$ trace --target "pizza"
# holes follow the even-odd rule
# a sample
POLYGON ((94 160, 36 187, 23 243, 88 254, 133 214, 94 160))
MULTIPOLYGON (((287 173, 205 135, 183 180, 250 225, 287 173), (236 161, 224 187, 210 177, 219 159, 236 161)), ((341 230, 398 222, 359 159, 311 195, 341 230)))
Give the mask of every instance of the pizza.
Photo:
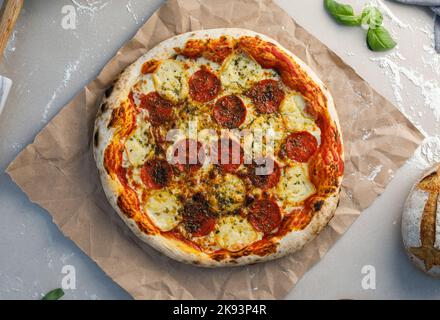
POLYGON ((266 36, 242 29, 210 29, 178 35, 159 44, 128 67, 105 93, 96 118, 94 132, 94 156, 106 196, 118 214, 139 239, 175 260, 205 267, 235 266, 271 260, 299 250, 322 230, 333 216, 337 206, 344 168, 343 145, 339 123, 331 95, 316 75, 306 64, 275 41, 266 36))

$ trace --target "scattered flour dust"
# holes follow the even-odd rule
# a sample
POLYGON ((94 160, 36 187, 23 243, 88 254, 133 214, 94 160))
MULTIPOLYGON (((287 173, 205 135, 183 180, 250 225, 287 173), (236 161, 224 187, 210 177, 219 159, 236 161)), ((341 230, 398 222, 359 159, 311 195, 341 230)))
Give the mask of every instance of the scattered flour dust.
POLYGON ((18 30, 14 30, 8 41, 7 47, 6 50, 12 53, 16 51, 16 45, 15 47, 17 35, 18 30))
POLYGON ((377 176, 381 171, 383 167, 383 165, 378 165, 374 167, 370 173, 367 178, 367 180, 372 181, 374 181, 377 176))
MULTIPOLYGON (((24 22, 23 24, 24 19, 23 18, 19 20, 18 19, 17 25, 16 25, 14 30, 10 36, 5 49, 3 53, 3 56, 6 62, 15 52, 16 52, 17 48, 16 46, 18 41, 19 36, 24 28, 24 22)), ((25 18, 26 14, 26 13, 25 9, 22 9, 21 14, 22 18, 24 16, 25 18)))
POLYGON ((136 24, 139 24, 140 21, 139 21, 138 17, 135 12, 132 5, 131 0, 129 0, 127 4, 126 3, 126 8, 127 10, 132 16, 136 24))
POLYGON ((401 21, 390 9, 382 0, 374 0, 370 2, 372 3, 371 4, 379 8, 384 15, 390 19, 392 23, 404 29, 411 29, 410 25, 401 21))
MULTIPOLYGON (((400 110, 404 112, 404 104, 410 104, 406 101, 409 86, 416 88, 416 92, 420 93, 422 100, 418 108, 415 108, 416 102, 411 102, 411 104, 405 106, 412 115, 407 115, 411 122, 417 126, 426 136, 428 136, 418 124, 418 118, 422 117, 425 109, 431 111, 436 123, 434 135, 440 134, 440 54, 437 54, 434 48, 434 36, 433 29, 431 24, 427 24, 422 27, 413 28, 412 26, 395 15, 383 0, 373 0, 369 3, 378 7, 384 15, 390 27, 390 31, 394 37, 410 32, 420 34, 424 43, 420 57, 423 66, 420 70, 408 66, 408 61, 404 54, 399 51, 399 47, 395 48, 392 52, 379 56, 371 57, 370 60, 379 66, 387 77, 392 88, 396 103, 400 110), (428 76, 428 74, 433 74, 433 76, 428 76)), ((433 136, 425 138, 422 144, 416 151, 413 157, 408 160, 408 163, 413 170, 422 171, 440 162, 440 136, 433 136)), ((371 181, 375 179, 382 170, 382 165, 372 166, 370 173, 366 178, 371 181)), ((367 141, 372 133, 364 129, 362 139, 367 141)), ((346 52, 347 56, 353 56, 352 52, 346 52)))
POLYGON ((406 114, 409 119, 426 135, 425 131, 420 126, 417 118, 421 118, 424 114, 423 110, 417 110, 411 105, 404 105, 404 99, 409 91, 407 86, 414 86, 423 98, 422 105, 431 111, 436 123, 436 129, 440 131, 440 55, 435 52, 434 45, 434 34, 432 25, 426 25, 422 27, 413 28, 408 24, 397 17, 382 0, 374 0, 370 3, 379 7, 386 17, 394 25, 402 29, 408 29, 403 32, 417 32, 427 41, 423 46, 423 52, 420 56, 423 66, 422 72, 408 66, 406 57, 400 52, 398 47, 388 54, 382 56, 369 58, 370 60, 377 63, 389 80, 397 106, 403 112, 405 108, 410 110, 411 115, 406 114), (434 73, 433 78, 428 78, 427 73, 434 73))
MULTIPOLYGON (((81 13, 85 13, 93 17, 106 7, 113 1, 111 0, 70 0, 75 5, 77 10, 81 13)), ((141 22, 135 11, 131 0, 129 0, 125 6, 127 11, 132 17, 137 25, 141 22)))
POLYGON ((409 159, 408 162, 411 166, 414 166, 418 170, 425 170, 440 162, 440 137, 433 136, 431 137, 427 137, 423 142, 418 148, 412 158, 409 159))
POLYGON ((71 1, 76 7, 80 12, 85 12, 91 15, 94 15, 102 9, 106 7, 111 1, 112 0, 71 0, 71 1))
POLYGON ((52 106, 56 99, 63 89, 67 87, 68 84, 72 77, 72 75, 78 68, 80 60, 79 59, 73 62, 69 62, 65 69, 63 78, 60 85, 56 88, 51 97, 49 101, 43 111, 42 121, 43 123, 47 123, 50 110, 51 110, 52 106))
MULTIPOLYGON (((43 111, 42 120, 40 120, 44 123, 48 123, 49 113, 52 108, 53 104, 62 92, 63 89, 67 87, 68 84, 71 79, 74 72, 78 69, 81 57, 77 61, 69 62, 65 69, 62 80, 60 84, 54 91, 46 106, 43 111)), ((87 14, 88 16, 93 17, 99 13, 103 9, 110 4, 112 0, 70 0, 75 6, 78 12, 87 14)))
POLYGON ((389 77, 396 101, 401 108, 403 100, 402 96, 402 92, 404 92, 404 87, 402 83, 402 78, 404 77, 410 81, 414 85, 418 87, 424 99, 424 103, 432 112, 436 121, 440 121, 440 85, 437 79, 425 79, 424 75, 417 71, 401 65, 395 58, 396 57, 400 56, 398 59, 401 59, 401 55, 397 52, 393 52, 393 53, 380 57, 369 59, 372 61, 378 62, 380 67, 387 70, 385 72, 389 77))

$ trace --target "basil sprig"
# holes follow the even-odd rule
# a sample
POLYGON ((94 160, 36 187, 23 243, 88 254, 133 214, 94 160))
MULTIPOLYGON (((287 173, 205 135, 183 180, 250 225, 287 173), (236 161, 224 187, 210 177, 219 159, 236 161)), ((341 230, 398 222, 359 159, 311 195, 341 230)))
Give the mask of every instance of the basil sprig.
POLYGON ((64 296, 64 292, 61 288, 57 288, 47 293, 42 299, 43 300, 57 300, 64 296))
POLYGON ((329 14, 340 24, 350 26, 362 26, 368 29, 366 40, 368 48, 373 51, 385 51, 394 48, 397 44, 388 31, 382 26, 383 22, 383 15, 377 7, 371 6, 366 6, 360 15, 355 15, 353 8, 349 5, 339 3, 333 0, 324 0, 324 5, 329 14))
POLYGON ((341 4, 333 0, 324 0, 324 5, 327 10, 333 17, 337 22, 344 25, 353 26, 359 26, 361 23, 361 17, 354 14, 353 8, 349 5, 341 4))
POLYGON ((386 51, 396 46, 396 43, 390 34, 384 27, 380 26, 374 29, 370 28, 367 33, 367 44, 371 51, 386 51))
POLYGON ((362 25, 368 27, 366 28, 374 29, 381 26, 383 22, 383 16, 379 9, 375 7, 371 6, 368 6, 363 9, 361 16, 361 23, 362 25))

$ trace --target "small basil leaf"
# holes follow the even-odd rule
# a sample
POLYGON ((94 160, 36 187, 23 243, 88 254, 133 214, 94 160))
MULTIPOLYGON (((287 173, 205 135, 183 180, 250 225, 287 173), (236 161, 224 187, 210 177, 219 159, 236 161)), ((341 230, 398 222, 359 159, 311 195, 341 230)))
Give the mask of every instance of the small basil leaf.
POLYGON ((42 299, 43 300, 57 300, 64 296, 64 291, 60 288, 56 289, 55 289, 47 293, 42 299))
POLYGON ((377 7, 368 6, 364 8, 364 9, 361 16, 361 20, 362 26, 365 26, 367 30, 367 28, 376 28, 382 25, 383 21, 383 16, 381 12, 377 7))
POLYGON ((380 26, 376 28, 370 28, 367 33, 367 44, 370 50, 375 51, 384 51, 389 50, 395 47, 397 43, 394 40, 390 34, 384 27, 380 26))
POLYGON ((337 22, 344 25, 353 26, 359 26, 361 23, 361 17, 354 14, 353 8, 349 5, 342 4, 337 2, 333 0, 324 0, 324 5, 326 9, 333 17, 337 22))

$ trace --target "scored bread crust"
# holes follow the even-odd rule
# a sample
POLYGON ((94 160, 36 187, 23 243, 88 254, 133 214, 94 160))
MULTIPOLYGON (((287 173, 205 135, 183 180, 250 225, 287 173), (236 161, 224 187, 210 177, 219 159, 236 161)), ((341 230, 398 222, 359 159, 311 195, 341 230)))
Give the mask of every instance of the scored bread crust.
MULTIPOLYGON (((411 261, 422 271, 436 278, 440 278, 440 265, 433 265, 428 271, 426 268, 425 262, 414 254, 411 250, 413 248, 421 247, 421 222, 424 209, 428 196, 428 192, 422 190, 418 187, 420 182, 432 174, 438 171, 440 164, 438 164, 425 170, 411 189, 405 202, 402 217, 401 228, 403 244, 406 252, 411 261)), ((436 247, 440 253, 440 247, 438 246, 439 240, 435 239, 436 247)), ((438 217, 434 223, 435 225, 438 221, 438 217)), ((437 203, 437 205, 440 201, 440 199, 437 203)), ((439 210, 437 209, 437 215, 439 210)))
MULTIPOLYGON (((117 205, 117 199, 121 188, 118 182, 113 180, 104 167, 104 152, 112 138, 114 129, 108 126, 112 113, 128 95, 138 75, 142 65, 147 61, 153 59, 160 60, 169 58, 175 54, 174 48, 183 48, 189 38, 202 39, 217 38, 224 35, 236 38, 244 36, 256 36, 277 46, 302 68, 311 80, 317 84, 322 91, 327 101, 326 105, 331 118, 339 132, 341 132, 338 118, 331 95, 325 86, 314 72, 301 60, 273 39, 258 33, 244 29, 232 28, 222 28, 196 31, 175 36, 159 44, 137 60, 124 71, 117 80, 109 97, 103 99, 102 104, 106 105, 106 109, 99 108, 95 124, 95 134, 99 129, 99 140, 93 151, 103 188, 110 203, 120 217, 138 238, 173 259, 186 263, 207 267, 214 267, 235 266, 271 260, 299 250, 307 243, 317 236, 320 231, 326 226, 334 214, 339 200, 339 194, 342 177, 338 177, 338 187, 335 192, 326 198, 320 210, 316 212, 310 222, 303 230, 290 232, 279 240, 276 252, 263 256, 252 254, 235 258, 229 258, 219 261, 214 260, 207 254, 191 247, 178 240, 165 237, 159 234, 147 234, 141 231, 134 220, 126 216, 117 205)), ((341 159, 344 155, 342 150, 341 159)))

